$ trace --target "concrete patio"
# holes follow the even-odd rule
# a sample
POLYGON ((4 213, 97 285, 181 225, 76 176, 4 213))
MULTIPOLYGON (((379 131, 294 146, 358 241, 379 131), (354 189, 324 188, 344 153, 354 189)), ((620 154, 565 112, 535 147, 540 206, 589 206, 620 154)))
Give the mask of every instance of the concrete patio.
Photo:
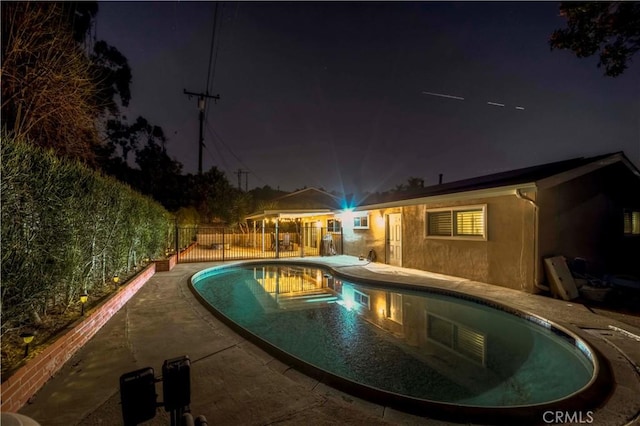
MULTIPOLYGON (((191 408, 194 416, 205 415, 210 425, 323 424, 449 424, 442 421, 412 415, 362 400, 329 387, 280 362, 236 334, 218 320, 194 298, 186 284, 193 273, 222 262, 178 264, 172 271, 158 273, 53 377, 20 412, 44 425, 123 425, 120 405, 119 378, 123 373, 149 366, 160 376, 163 360, 188 354, 191 361, 191 408)), ((609 360, 616 384, 613 392, 601 407, 594 408, 593 424, 623 426, 639 420, 640 411, 640 343, 633 336, 640 336, 635 317, 623 322, 607 314, 597 313, 578 303, 562 301, 462 279, 361 261, 351 255, 290 260, 316 261, 339 269, 341 273, 362 278, 385 276, 385 280, 446 288, 491 299, 525 311, 537 314, 577 332, 609 360)), ((169 425, 169 415, 159 408, 155 418, 144 424, 169 425)))

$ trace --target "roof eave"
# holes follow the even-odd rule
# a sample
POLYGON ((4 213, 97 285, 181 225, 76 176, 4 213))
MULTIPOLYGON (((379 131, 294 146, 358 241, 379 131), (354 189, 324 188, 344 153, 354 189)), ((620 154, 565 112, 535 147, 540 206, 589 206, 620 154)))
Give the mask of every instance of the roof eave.
POLYGON ((414 198, 359 206, 353 210, 358 211, 391 208, 443 202, 454 200, 463 200, 487 198, 509 195, 515 195, 518 190, 524 192, 535 192, 537 188, 536 182, 529 182, 520 184, 466 191, 457 192, 414 198))
POLYGON ((332 209, 285 209, 281 210, 266 210, 262 212, 253 214, 244 218, 247 220, 258 220, 270 218, 275 218, 279 219, 284 218, 293 218, 317 216, 325 215, 334 213, 332 209))
POLYGON ((584 175, 616 163, 621 162, 635 175, 640 178, 640 173, 636 167, 625 157, 623 153, 616 153, 609 156, 573 169, 563 172, 539 180, 535 183, 539 189, 547 189, 561 184, 580 177, 584 175))

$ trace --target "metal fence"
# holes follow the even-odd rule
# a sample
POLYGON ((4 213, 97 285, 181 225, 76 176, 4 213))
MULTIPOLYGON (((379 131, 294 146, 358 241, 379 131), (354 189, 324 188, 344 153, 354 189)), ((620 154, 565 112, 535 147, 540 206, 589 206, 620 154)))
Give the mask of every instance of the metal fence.
POLYGON ((343 254, 342 235, 342 229, 332 230, 311 226, 292 229, 271 227, 259 228, 246 232, 242 232, 236 229, 197 226, 199 227, 177 227, 175 243, 179 263, 250 259, 299 257, 310 256, 325 256, 343 254))

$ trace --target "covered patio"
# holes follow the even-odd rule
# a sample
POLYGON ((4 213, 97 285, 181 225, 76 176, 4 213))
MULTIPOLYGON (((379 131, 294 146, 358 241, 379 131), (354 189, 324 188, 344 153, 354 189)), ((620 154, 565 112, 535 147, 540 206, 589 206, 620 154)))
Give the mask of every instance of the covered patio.
POLYGON ((342 227, 326 227, 327 218, 333 216, 332 211, 299 211, 267 211, 247 217, 249 224, 249 231, 244 231, 222 227, 178 227, 177 232, 180 249, 191 247, 180 253, 178 259, 179 263, 192 262, 280 258, 314 256, 327 256, 342 254, 342 227))

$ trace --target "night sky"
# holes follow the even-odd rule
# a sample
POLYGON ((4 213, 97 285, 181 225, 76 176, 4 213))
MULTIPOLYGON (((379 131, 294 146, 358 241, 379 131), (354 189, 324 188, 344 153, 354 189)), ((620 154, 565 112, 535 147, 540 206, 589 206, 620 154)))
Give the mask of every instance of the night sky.
POLYGON ((570 51, 551 51, 547 42, 554 29, 565 27, 556 3, 513 3, 295 2, 247 2, 219 4, 213 73, 207 76, 216 3, 202 2, 99 2, 97 36, 119 49, 128 59, 133 73, 131 105, 122 112, 132 121, 140 114, 165 130, 169 155, 184 164, 184 173, 198 172, 198 101, 183 94, 183 89, 203 93, 220 94, 221 101, 208 103, 203 168, 219 167, 236 186, 238 168, 249 171, 249 188, 266 185, 288 191, 308 185, 343 192, 388 190, 412 177, 424 178, 426 185, 436 184, 440 172, 446 182, 570 158, 623 151, 637 167, 640 163, 640 56, 620 78, 605 77, 596 66, 597 58, 579 59, 570 51))

